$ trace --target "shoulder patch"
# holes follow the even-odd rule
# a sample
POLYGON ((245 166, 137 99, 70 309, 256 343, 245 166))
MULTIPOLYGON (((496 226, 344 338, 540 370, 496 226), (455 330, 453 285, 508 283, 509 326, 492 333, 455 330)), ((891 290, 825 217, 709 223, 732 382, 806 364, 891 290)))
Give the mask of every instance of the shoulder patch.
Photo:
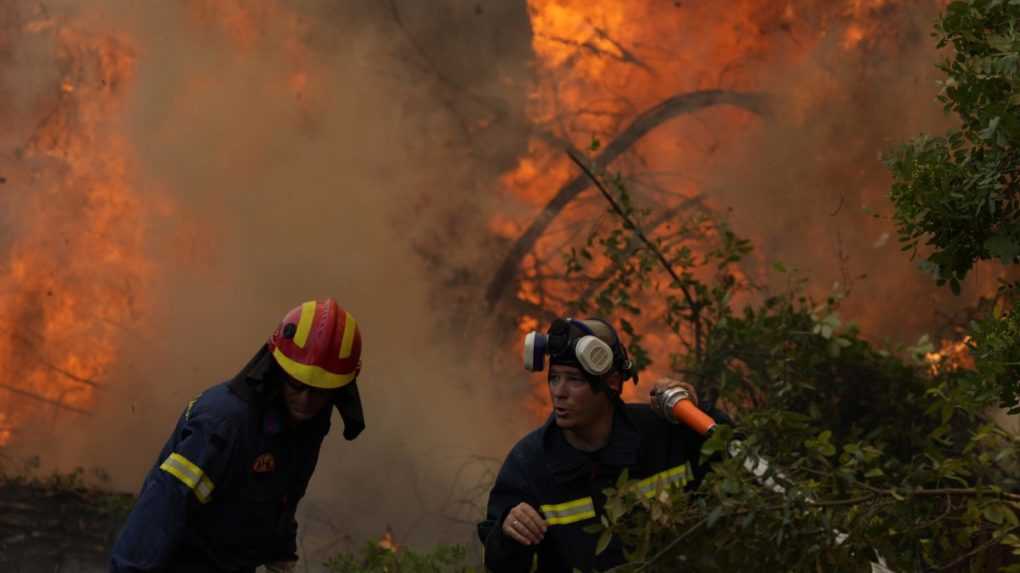
POLYGON ((253 465, 253 472, 258 473, 267 473, 275 470, 275 457, 270 453, 264 453, 257 457, 253 465))

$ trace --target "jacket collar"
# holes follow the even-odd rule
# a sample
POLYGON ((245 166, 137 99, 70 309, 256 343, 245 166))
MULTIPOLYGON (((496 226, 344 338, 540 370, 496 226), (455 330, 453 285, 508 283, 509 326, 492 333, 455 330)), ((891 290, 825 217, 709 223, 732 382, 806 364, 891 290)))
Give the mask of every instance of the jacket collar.
MULTIPOLYGON (((261 429, 266 436, 275 436, 288 429, 286 413, 283 409, 280 383, 268 379, 267 373, 270 371, 272 356, 268 349, 268 345, 264 345, 237 375, 227 383, 231 392, 257 409, 257 413, 261 420, 261 429)), ((301 431, 309 430, 324 434, 329 431, 331 408, 326 407, 321 414, 314 419, 298 425, 297 429, 301 431)))
POLYGON ((557 482, 568 482, 588 472, 592 462, 622 468, 636 464, 641 441, 640 434, 621 404, 615 404, 613 411, 613 422, 608 442, 603 448, 595 452, 584 452, 575 448, 568 443, 563 432, 555 423, 555 416, 551 414, 542 428, 542 442, 547 466, 557 482))

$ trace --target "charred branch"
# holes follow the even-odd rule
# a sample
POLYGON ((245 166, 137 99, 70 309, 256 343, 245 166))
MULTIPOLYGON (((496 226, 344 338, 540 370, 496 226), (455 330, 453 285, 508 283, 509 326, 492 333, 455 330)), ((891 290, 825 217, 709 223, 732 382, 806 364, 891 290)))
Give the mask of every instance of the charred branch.
POLYGON ((4 389, 14 394, 52 405, 58 408, 84 415, 92 415, 89 411, 66 404, 60 401, 49 398, 12 386, 6 384, 0 383, 0 388, 4 389))
MULTIPOLYGON (((416 54, 422 72, 436 79, 438 84, 447 90, 448 94, 454 94, 464 97, 489 115, 488 123, 499 123, 505 121, 511 114, 508 106, 498 99, 479 94, 443 71, 434 58, 411 31, 405 21, 398 5, 398 0, 388 0, 387 5, 393 21, 400 31, 409 46, 416 54)), ((458 120, 464 136, 470 141, 473 129, 468 118, 463 114, 461 101, 449 96, 442 97, 443 106, 458 120)))
MULTIPOLYGON (((596 170, 604 169, 613 161, 653 129, 670 119, 718 105, 729 105, 742 108, 760 115, 767 113, 768 99, 765 94, 749 92, 731 92, 716 90, 709 90, 679 94, 669 98, 642 113, 618 136, 609 143, 592 161, 592 168, 596 170)), ((516 284, 515 278, 521 262, 550 224, 571 201, 592 183, 586 175, 581 174, 560 188, 556 195, 550 200, 521 236, 516 240, 489 283, 486 293, 486 302, 491 307, 495 306, 510 286, 516 284)))
MULTIPOLYGON (((607 57, 622 63, 634 65, 654 76, 655 74, 651 67, 639 59, 635 55, 609 36, 605 30, 598 27, 593 27, 594 36, 611 46, 615 50, 608 50, 598 45, 594 39, 590 38, 582 42, 562 37, 538 34, 538 37, 548 41, 576 48, 580 51, 586 51, 597 57, 607 57)), ((568 67, 573 63, 571 58, 564 67, 568 67)))
POLYGON ((621 207, 587 166, 573 152, 567 152, 570 158, 595 185, 619 217, 625 222, 627 226, 654 255, 673 280, 673 285, 681 290, 690 310, 690 319, 694 327, 695 341, 695 352, 697 356, 701 356, 702 323, 700 314, 703 303, 693 296, 692 292, 676 272, 661 250, 650 240, 642 229, 621 207))
MULTIPOLYGON (((686 199, 680 205, 665 210, 650 223, 649 227, 653 232, 662 225, 668 222, 681 211, 695 207, 705 210, 704 197, 700 194, 686 199)), ((586 277, 586 287, 580 296, 579 300, 590 300, 620 269, 614 266, 608 269, 596 277, 586 277)), ((642 245, 641 240, 633 239, 628 242, 627 248, 623 252, 626 257, 630 257, 640 249, 642 245)))
POLYGON ((38 348, 36 343, 26 337, 15 332, 12 332, 10 337, 20 343, 22 347, 34 353, 44 367, 72 381, 93 387, 93 388, 102 389, 102 385, 89 378, 82 377, 66 370, 50 362, 42 353, 38 348))

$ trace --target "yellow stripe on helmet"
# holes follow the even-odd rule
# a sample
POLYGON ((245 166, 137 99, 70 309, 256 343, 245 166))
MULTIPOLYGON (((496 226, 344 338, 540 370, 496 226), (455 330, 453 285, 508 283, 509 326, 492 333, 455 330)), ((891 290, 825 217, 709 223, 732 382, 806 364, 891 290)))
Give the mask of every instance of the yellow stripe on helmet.
POLYGON ((294 343, 300 348, 304 348, 310 333, 314 320, 317 301, 310 301, 302 304, 300 317, 294 338, 294 343))
POLYGON ((279 365, 292 377, 303 383, 317 388, 328 389, 334 389, 339 388, 351 382, 355 377, 355 371, 348 374, 337 374, 329 372, 317 366, 304 364, 291 359, 278 348, 274 350, 273 355, 279 365))
POLYGON ((344 330, 341 343, 339 357, 341 359, 345 359, 350 357, 353 349, 353 344, 357 327, 357 323, 353 316, 348 312, 345 312, 344 330))

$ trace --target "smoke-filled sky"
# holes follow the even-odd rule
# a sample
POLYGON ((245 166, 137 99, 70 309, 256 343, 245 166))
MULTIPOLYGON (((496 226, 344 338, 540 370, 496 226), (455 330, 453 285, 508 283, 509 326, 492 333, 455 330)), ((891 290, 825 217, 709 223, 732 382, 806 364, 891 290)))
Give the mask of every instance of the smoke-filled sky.
MULTIPOLYGON (((816 293, 847 276, 858 277, 848 309, 873 326, 869 336, 908 339, 933 324, 931 306, 956 307, 899 253, 890 222, 870 215, 887 212, 887 175, 878 160, 879 151, 916 132, 942 130, 947 124, 936 103, 931 4, 909 10, 894 2, 650 2, 617 20, 567 2, 374 2, 195 0, 165 2, 12 0, 0 7, 0 207, 0 326, 8 343, 0 349, 2 381, 0 431, 20 455, 38 454, 52 466, 105 467, 117 488, 136 489, 186 402, 199 391, 234 374, 257 349, 288 309, 312 297, 334 296, 363 326, 365 367, 361 382, 369 429, 354 443, 328 437, 304 510, 310 528, 309 554, 321 557, 334 539, 376 537, 391 524, 399 542, 465 541, 479 480, 534 421, 522 406, 529 379, 506 358, 518 352, 492 333, 514 325, 488 322, 482 291, 513 237, 493 233, 490 221, 503 218, 522 229, 543 203, 506 189, 507 175, 540 150, 528 137, 550 132, 583 147, 596 129, 577 117, 562 122, 537 106, 580 93, 589 117, 629 117, 672 92, 711 88, 764 91, 776 102, 769 117, 747 117, 711 110, 664 125, 636 148, 641 159, 623 163, 679 194, 696 187, 719 211, 731 207, 735 230, 756 240, 761 267, 779 259, 817 277, 816 293), (579 44, 546 29, 556 24, 567 34, 589 26, 598 41, 579 44), (604 48, 629 69, 581 65, 604 48), (573 59, 550 61, 549 42, 573 49, 573 59), (862 26, 856 49, 855 9, 863 22, 883 21, 880 32, 862 26), (569 74, 601 69, 605 77, 586 83, 569 74), (821 39, 806 33, 825 24, 834 31, 821 39), (44 400, 88 410, 87 416, 44 400), (620 44, 604 44, 607 29, 620 44)), ((550 197, 561 174, 538 170, 533 180, 550 197)))

